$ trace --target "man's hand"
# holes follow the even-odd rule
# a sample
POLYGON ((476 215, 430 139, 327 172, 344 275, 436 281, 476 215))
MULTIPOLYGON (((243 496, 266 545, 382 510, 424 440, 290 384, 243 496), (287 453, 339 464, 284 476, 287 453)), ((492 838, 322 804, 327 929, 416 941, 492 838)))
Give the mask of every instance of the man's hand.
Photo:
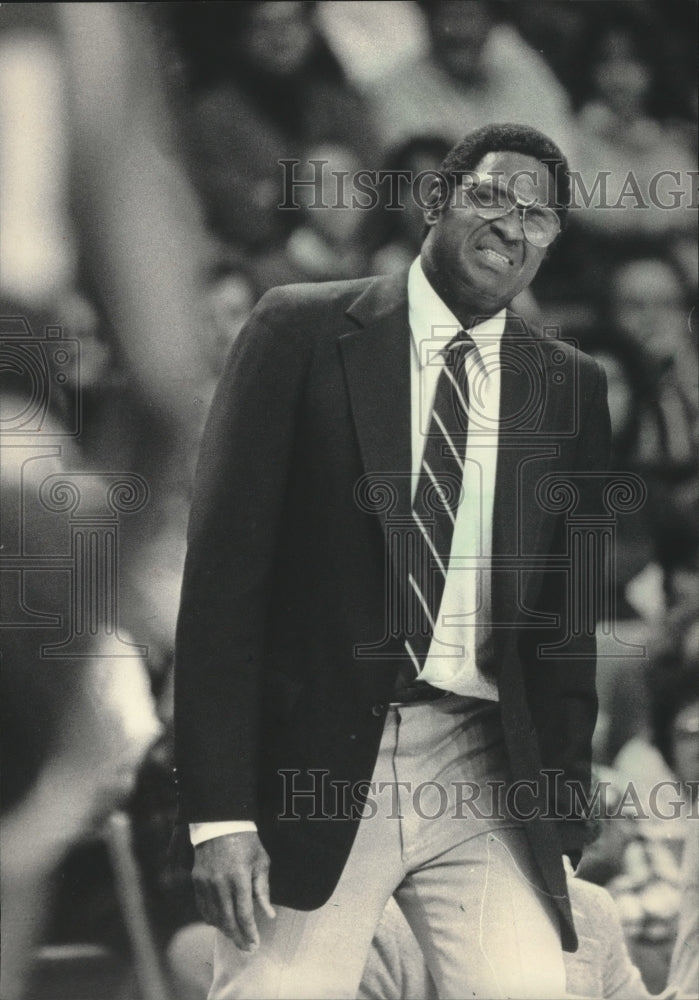
POLYGON ((254 915, 253 900, 257 901, 267 915, 272 918, 276 915, 270 903, 268 875, 270 860, 256 832, 240 832, 213 838, 195 846, 195 861, 192 874, 198 908, 204 920, 218 928, 231 938, 239 949, 246 952, 253 952, 259 947, 259 935, 254 915))

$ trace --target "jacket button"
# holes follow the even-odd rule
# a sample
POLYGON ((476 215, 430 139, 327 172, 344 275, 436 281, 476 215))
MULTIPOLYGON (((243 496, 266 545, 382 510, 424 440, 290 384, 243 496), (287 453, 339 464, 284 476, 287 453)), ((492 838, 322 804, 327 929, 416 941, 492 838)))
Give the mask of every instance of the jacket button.
POLYGON ((374 717, 381 717, 384 713, 386 707, 385 703, 378 702, 372 706, 371 713, 374 717))

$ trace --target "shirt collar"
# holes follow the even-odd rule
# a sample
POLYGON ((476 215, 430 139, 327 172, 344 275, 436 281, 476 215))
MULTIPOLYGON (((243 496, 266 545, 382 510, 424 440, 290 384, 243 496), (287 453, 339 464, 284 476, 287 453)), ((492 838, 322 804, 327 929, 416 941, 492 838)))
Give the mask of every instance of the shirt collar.
MULTIPOLYGON (((425 352, 420 350, 421 341, 444 340, 446 345, 463 326, 434 289, 423 272, 419 255, 411 265, 408 276, 408 300, 410 328, 420 366, 424 366, 426 362, 425 352)), ((497 313, 472 327, 467 331, 473 339, 480 354, 486 346, 492 348, 493 344, 499 344, 505 329, 506 309, 504 308, 497 313)))

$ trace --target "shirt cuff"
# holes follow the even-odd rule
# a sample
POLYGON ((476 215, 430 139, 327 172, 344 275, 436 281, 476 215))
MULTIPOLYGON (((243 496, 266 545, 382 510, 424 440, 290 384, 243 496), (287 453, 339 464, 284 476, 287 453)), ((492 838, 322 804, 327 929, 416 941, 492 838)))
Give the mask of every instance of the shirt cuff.
POLYGON ((257 832, 257 827, 253 821, 222 821, 198 823, 189 823, 189 830, 190 840, 193 847, 205 841, 229 834, 248 832, 257 832))

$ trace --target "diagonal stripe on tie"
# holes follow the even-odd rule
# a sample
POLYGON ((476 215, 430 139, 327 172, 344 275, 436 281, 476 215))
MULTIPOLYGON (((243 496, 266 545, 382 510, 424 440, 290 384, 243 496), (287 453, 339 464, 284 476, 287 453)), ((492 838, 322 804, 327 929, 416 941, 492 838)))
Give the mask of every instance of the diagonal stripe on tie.
POLYGON ((413 502, 414 531, 406 542, 406 609, 404 642, 408 658, 399 673, 398 687, 408 685, 421 671, 429 651, 437 621, 448 570, 454 527, 462 494, 462 485, 466 448, 469 394, 465 360, 468 353, 475 348, 475 342, 462 330, 443 352, 444 365, 438 378, 428 432, 413 502))
POLYGON ((448 446, 450 452, 453 456, 458 469, 462 472, 464 467, 463 459, 456 445, 452 440, 441 418, 437 412, 433 412, 433 419, 443 434, 448 446))

